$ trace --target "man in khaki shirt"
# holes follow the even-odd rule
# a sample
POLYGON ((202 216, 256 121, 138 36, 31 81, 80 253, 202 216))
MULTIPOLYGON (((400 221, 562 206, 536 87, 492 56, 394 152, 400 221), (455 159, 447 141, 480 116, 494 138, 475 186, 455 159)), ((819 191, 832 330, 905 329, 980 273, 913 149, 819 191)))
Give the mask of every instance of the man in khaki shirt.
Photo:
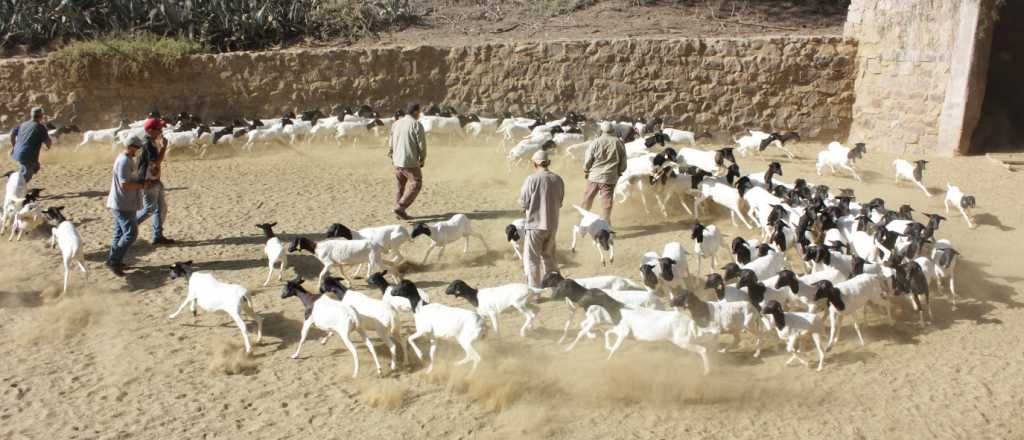
POLYGON ((412 103, 407 108, 406 115, 394 123, 391 128, 388 141, 388 156, 392 158, 395 169, 395 175, 397 184, 396 205, 393 212, 400 219, 406 220, 411 219, 405 210, 414 202, 422 187, 422 177, 421 168, 425 165, 426 153, 426 141, 424 128, 418 120, 420 116, 420 104, 412 103))
POLYGON ((610 225, 614 190, 617 181, 627 166, 627 157, 623 142, 614 135, 614 128, 609 122, 603 122, 600 126, 601 135, 593 141, 591 146, 587 150, 585 157, 584 171, 587 182, 581 205, 584 209, 590 210, 595 196, 600 193, 603 206, 603 217, 610 225))
POLYGON ((556 242, 559 214, 564 198, 564 183, 561 177, 549 170, 550 161, 546 151, 542 150, 535 153, 532 158, 536 172, 528 177, 522 186, 519 203, 525 212, 524 236, 524 267, 529 287, 540 289, 543 274, 559 270, 556 255, 556 242))

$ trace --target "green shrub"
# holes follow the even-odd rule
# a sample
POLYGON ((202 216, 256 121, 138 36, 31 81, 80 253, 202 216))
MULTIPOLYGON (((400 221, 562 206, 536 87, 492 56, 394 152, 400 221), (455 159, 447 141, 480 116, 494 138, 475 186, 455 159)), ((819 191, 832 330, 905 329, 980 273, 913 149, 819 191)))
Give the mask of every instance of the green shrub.
POLYGON ((595 4, 596 0, 527 0, 526 3, 531 13, 535 15, 549 17, 564 15, 586 8, 595 4))
POLYGON ((80 80, 88 77, 89 69, 93 66, 105 66, 115 78, 129 78, 155 66, 159 68, 168 68, 185 56, 203 52, 204 48, 200 43, 180 38, 161 37, 146 33, 119 33, 84 41, 75 41, 49 54, 48 58, 54 68, 64 70, 71 80, 80 80))

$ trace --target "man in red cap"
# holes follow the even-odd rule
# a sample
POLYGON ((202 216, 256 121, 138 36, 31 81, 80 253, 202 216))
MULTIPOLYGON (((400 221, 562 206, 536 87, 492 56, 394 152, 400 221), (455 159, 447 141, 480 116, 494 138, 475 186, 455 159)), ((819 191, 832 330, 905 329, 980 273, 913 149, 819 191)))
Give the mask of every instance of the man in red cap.
POLYGON ((164 236, 163 229, 167 213, 167 207, 164 187, 161 181, 161 169, 163 160, 165 156, 167 142, 162 133, 164 122, 160 117, 152 117, 146 120, 143 127, 146 133, 146 142, 139 154, 139 175, 148 184, 143 193, 143 207, 137 214, 137 223, 140 225, 152 215, 153 221, 152 227, 153 231, 152 245, 159 245, 173 244, 174 241, 164 236))

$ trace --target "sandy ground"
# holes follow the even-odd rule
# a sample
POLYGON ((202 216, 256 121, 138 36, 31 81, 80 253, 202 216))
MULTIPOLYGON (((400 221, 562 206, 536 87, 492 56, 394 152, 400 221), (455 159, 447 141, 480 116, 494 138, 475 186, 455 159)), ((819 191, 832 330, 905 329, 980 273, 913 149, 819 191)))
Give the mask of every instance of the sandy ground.
MULTIPOLYGON (((59 253, 46 247, 43 233, 15 244, 0 240, 0 342, 0 437, 5 439, 332 438, 360 437, 443 438, 1014 438, 1022 437, 1019 391, 1024 384, 1024 360, 1018 344, 1023 333, 1019 268, 1022 216, 1017 199, 1024 179, 981 158, 933 159, 925 176, 931 187, 942 187, 947 177, 979 197, 979 229, 969 230, 952 214, 936 235, 951 239, 963 255, 957 276, 962 302, 954 311, 944 295, 934 301, 935 322, 920 329, 909 312, 900 314, 895 327, 875 313, 865 327, 866 347, 859 347, 849 326, 841 343, 827 356, 825 372, 783 365, 786 357, 774 348, 755 361, 746 342, 737 352, 716 356, 713 375, 701 377, 698 357, 669 345, 626 342, 614 360, 605 363, 602 344, 589 340, 567 355, 555 343, 566 310, 562 304, 543 304, 539 329, 524 339, 509 331, 523 322, 518 315, 504 315, 505 336, 480 342, 484 363, 474 377, 448 365, 461 354, 455 346, 442 345, 438 369, 429 377, 412 367, 375 378, 368 352, 361 346, 361 375, 350 379, 352 358, 335 338, 326 346, 308 343, 300 360, 289 359, 300 335, 302 309, 297 299, 280 300, 280 284, 259 288, 265 276, 263 241, 254 223, 277 221, 280 235, 319 238, 328 224, 339 221, 351 226, 390 224, 393 187, 389 164, 381 148, 319 146, 272 150, 244 156, 221 154, 201 161, 175 152, 165 168, 171 211, 167 233, 181 244, 173 247, 150 247, 148 224, 130 255, 133 272, 119 280, 102 269, 112 225, 104 205, 113 157, 105 148, 78 154, 60 150, 43 154, 44 168, 32 185, 46 188, 46 205, 63 205, 85 239, 91 273, 72 275, 73 292, 59 299, 59 253), (254 291, 257 310, 266 318, 265 336, 250 358, 241 357, 239 334, 223 313, 166 319, 185 296, 185 282, 169 282, 165 266, 176 260, 192 260, 224 281, 241 283, 254 291)), ((523 280, 521 269, 501 235, 502 228, 518 214, 514 201, 526 169, 509 172, 493 148, 481 146, 445 147, 434 141, 424 191, 410 213, 434 216, 466 212, 488 239, 490 253, 474 242, 468 254, 450 248, 442 262, 408 266, 406 275, 442 302, 454 303, 439 290, 456 277, 482 287, 523 280)), ((609 272, 635 277, 640 254, 676 239, 691 247, 687 232, 692 220, 684 213, 645 215, 638 204, 617 205, 618 259, 603 271, 589 242, 574 255, 567 252, 573 215, 569 206, 583 192, 579 163, 564 158, 553 166, 567 181, 568 198, 559 237, 564 272, 575 277, 609 272)), ((921 212, 941 211, 941 195, 928 199, 912 186, 893 187, 890 156, 872 151, 861 164, 867 179, 863 184, 846 177, 814 177, 813 181, 856 189, 861 198, 883 196, 892 204, 911 203, 921 212)), ((785 180, 813 174, 812 158, 821 144, 798 146, 798 159, 784 162, 785 180)), ((291 274, 314 278, 320 268, 312 255, 293 256, 291 274)), ((746 173, 764 169, 765 161, 740 158, 746 173)), ((406 252, 418 261, 426 247, 423 241, 410 244, 406 252)), ((714 221, 728 225, 719 209, 714 221)))

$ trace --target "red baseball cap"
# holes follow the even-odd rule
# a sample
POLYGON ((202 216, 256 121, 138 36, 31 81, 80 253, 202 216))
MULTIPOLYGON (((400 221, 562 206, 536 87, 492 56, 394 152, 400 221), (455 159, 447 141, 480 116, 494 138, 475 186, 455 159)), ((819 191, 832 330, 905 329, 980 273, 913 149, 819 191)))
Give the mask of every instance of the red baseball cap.
POLYGON ((145 130, 160 130, 164 127, 164 123, 162 119, 150 118, 145 121, 144 126, 143 126, 145 130))

